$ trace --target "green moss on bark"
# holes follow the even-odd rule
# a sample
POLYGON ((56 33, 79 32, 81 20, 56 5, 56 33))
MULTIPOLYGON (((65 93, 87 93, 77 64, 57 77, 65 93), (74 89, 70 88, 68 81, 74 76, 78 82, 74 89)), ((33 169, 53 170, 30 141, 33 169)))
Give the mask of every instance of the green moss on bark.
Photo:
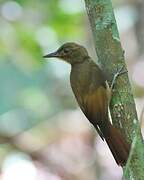
MULTIPOLYGON (((115 91, 112 98, 111 102, 110 107, 112 118, 114 125, 118 127, 122 132, 126 138, 132 145, 132 149, 128 164, 125 169, 124 178, 125 179, 144 180, 144 146, 142 142, 142 137, 138 120, 133 96, 128 76, 129 75, 125 74, 120 76, 117 80, 115 87, 115 91)), ((119 35, 114 15, 112 5, 110 0, 85 0, 86 8, 93 34, 96 52, 98 57, 98 61, 103 70, 107 76, 110 83, 113 77, 113 76, 119 67, 124 66, 126 68, 124 56, 124 51, 121 46, 119 35)))

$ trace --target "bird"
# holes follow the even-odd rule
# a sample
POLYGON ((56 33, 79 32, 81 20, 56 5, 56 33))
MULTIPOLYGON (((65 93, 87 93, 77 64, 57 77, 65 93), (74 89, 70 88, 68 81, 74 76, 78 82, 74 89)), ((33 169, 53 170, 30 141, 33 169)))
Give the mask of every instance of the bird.
POLYGON ((102 140, 105 140, 116 162, 120 166, 125 166, 129 155, 130 150, 130 146, 118 128, 114 127, 110 120, 108 111, 111 91, 110 90, 107 79, 99 65, 95 63, 89 55, 85 47, 76 43, 72 42, 68 42, 64 44, 54 52, 43 56, 45 58, 57 58, 66 62, 71 65, 70 82, 72 90, 77 101, 82 111, 91 124, 92 124, 98 133, 102 140))

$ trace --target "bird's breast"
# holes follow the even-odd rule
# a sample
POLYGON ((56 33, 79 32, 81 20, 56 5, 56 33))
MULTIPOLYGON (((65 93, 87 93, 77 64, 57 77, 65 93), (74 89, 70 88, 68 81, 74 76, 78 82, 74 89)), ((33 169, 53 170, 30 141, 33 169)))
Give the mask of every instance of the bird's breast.
POLYGON ((81 65, 80 67, 73 67, 71 71, 70 80, 72 88, 74 92, 75 93, 79 92, 80 93, 84 93, 87 89, 89 87, 90 81, 90 76, 86 69, 83 69, 85 68, 81 65))

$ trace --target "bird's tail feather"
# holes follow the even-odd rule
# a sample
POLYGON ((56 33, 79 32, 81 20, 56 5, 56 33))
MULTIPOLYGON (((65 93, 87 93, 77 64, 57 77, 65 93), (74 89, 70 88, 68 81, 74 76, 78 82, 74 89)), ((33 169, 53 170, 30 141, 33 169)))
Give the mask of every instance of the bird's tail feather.
POLYGON ((109 132, 105 137, 105 139, 114 157, 116 162, 117 162, 118 165, 124 166, 126 164, 129 154, 130 149, 130 145, 126 142, 120 131, 113 126, 114 125, 109 124, 109 132))

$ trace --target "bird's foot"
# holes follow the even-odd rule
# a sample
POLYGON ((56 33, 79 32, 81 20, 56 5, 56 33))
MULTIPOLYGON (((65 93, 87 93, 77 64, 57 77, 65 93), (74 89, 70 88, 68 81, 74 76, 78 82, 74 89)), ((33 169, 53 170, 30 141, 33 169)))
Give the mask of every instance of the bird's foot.
POLYGON ((124 70, 125 66, 124 65, 122 66, 121 67, 117 69, 117 71, 114 76, 110 87, 112 91, 114 88, 114 86, 116 82, 116 80, 118 77, 119 76, 128 72, 125 68, 124 70))

